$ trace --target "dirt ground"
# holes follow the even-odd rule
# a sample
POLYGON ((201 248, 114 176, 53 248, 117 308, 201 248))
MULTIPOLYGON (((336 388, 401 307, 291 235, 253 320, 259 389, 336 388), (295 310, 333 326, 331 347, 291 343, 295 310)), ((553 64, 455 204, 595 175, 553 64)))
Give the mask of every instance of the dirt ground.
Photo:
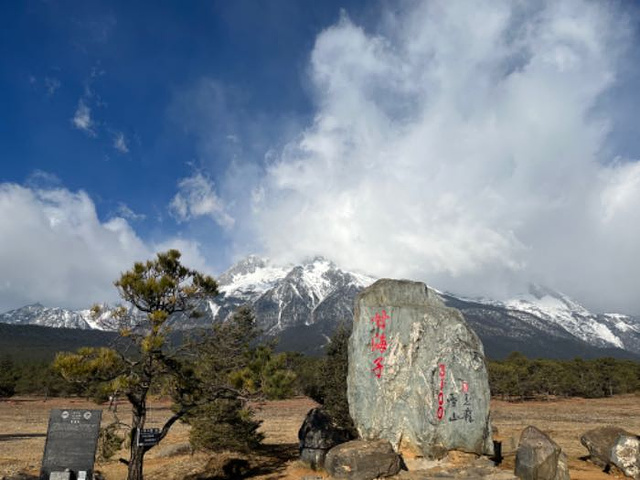
MULTIPOLYGON (((297 431, 305 415, 315 404, 305 397, 257 405, 257 417, 263 420, 262 429, 266 436, 264 448, 249 457, 228 452, 212 456, 200 453, 192 454, 187 451, 188 427, 182 424, 176 424, 162 444, 150 451, 145 458, 145 477, 149 480, 173 480, 209 478, 224 478, 224 468, 237 468, 245 478, 260 480, 319 480, 327 475, 307 469, 297 459, 297 431), (206 471, 208 476, 201 475, 206 471)), ((515 449, 520 433, 525 426, 534 425, 549 434, 563 449, 568 456, 572 480, 610 480, 621 475, 602 473, 595 465, 580 459, 588 452, 580 443, 579 436, 588 429, 606 425, 615 425, 636 433, 640 431, 640 396, 628 395, 604 399, 566 399, 551 401, 531 401, 523 403, 512 403, 496 400, 492 402, 493 425, 497 428, 496 438, 502 441, 505 459, 501 467, 508 470, 514 467, 515 449)), ((37 479, 44 446, 50 408, 103 408, 103 425, 113 420, 105 405, 100 407, 80 399, 50 399, 46 402, 37 398, 15 398, 0 401, 0 479, 22 473, 25 478, 37 479)), ((125 480, 127 466, 118 462, 117 458, 127 456, 126 451, 121 451, 110 461, 96 463, 96 469, 108 480, 125 480)), ((159 427, 169 415, 168 402, 156 401, 151 405, 148 428, 159 427)), ((127 420, 126 403, 119 407, 122 422, 127 420)))

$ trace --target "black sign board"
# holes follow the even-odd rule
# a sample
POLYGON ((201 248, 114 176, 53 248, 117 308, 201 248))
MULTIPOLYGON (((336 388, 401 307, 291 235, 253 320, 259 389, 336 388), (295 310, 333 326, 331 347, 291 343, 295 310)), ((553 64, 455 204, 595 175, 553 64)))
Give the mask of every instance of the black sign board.
POLYGON ((51 410, 40 476, 40 480, 49 480, 51 473, 69 471, 71 472, 70 478, 77 480, 85 479, 89 480, 93 478, 93 469, 101 419, 102 410, 58 409, 51 410))
POLYGON ((138 429, 137 442, 137 446, 144 446, 151 447, 155 445, 159 442, 160 438, 160 429, 156 428, 152 428, 150 429, 138 429))

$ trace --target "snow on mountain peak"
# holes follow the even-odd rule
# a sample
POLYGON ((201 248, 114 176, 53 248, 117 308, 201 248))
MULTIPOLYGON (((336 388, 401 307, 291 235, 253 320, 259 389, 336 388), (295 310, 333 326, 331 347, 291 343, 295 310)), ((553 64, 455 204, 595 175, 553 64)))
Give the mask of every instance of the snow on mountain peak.
POLYGON ((567 309, 576 314, 588 316, 593 314, 584 307, 566 295, 553 289, 536 284, 530 284, 529 289, 529 293, 538 301, 548 304, 553 304, 556 308, 563 309, 567 309))
POLYGON ((603 316, 613 324, 616 328, 622 332, 635 332, 640 333, 640 324, 634 323, 632 318, 627 315, 618 314, 614 313, 605 313, 603 316))
POLYGON ((315 296, 318 302, 323 300, 332 289, 331 281, 327 276, 328 271, 335 270, 334 264, 322 258, 316 258, 312 263, 304 265, 302 272, 302 279, 310 290, 315 296))
POLYGON ((598 341, 620 348, 625 348, 622 340, 603 322, 599 321, 598 317, 566 295, 543 286, 532 284, 529 290, 529 294, 521 295, 516 298, 502 303, 507 307, 511 309, 525 312, 554 322, 576 337, 591 343, 598 341))
POLYGON ((218 282, 220 286, 219 290, 226 295, 246 296, 253 297, 258 296, 271 288, 279 281, 285 277, 291 268, 272 265, 269 259, 259 257, 252 255, 234 265, 228 270, 218 277, 218 282))

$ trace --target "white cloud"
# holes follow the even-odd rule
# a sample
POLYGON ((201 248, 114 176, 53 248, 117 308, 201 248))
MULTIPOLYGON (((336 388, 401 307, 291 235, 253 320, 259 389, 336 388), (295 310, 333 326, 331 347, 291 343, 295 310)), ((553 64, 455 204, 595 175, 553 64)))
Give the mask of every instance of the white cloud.
POLYGON ((185 264, 211 273, 200 252, 199 243, 184 239, 168 239, 154 243, 144 242, 124 218, 118 217, 105 221, 99 219, 92 199, 84 191, 72 192, 64 188, 27 187, 4 182, 0 186, 0 217, 3 232, 0 236, 0 269, 2 276, 0 283, 0 312, 36 302, 48 305, 75 308, 86 308, 95 302, 118 300, 113 281, 136 261, 152 258, 156 252, 176 246, 184 252, 185 264))
POLYGON ((127 141, 123 133, 121 132, 116 132, 114 136, 113 142, 113 146, 115 149, 121 153, 125 154, 129 152, 129 149, 127 141))
POLYGON ((49 96, 53 96, 56 92, 61 86, 61 84, 60 80, 54 77, 45 77, 44 81, 45 85, 45 87, 49 96))
POLYGON ((72 119, 72 123, 75 128, 84 132, 88 135, 92 137, 96 135, 94 128, 94 123, 91 117, 91 110, 84 100, 85 99, 80 99, 75 113, 72 119))
MULTIPOLYGON (((437 287, 471 295, 508 295, 532 279, 566 291, 593 308, 640 311, 637 286, 640 281, 640 164, 624 161, 608 167, 602 157, 610 125, 610 113, 598 101, 615 86, 614 80, 631 40, 629 23, 609 4, 576 0, 552 2, 514 2, 505 0, 473 2, 445 1, 403 3, 404 12, 386 14, 377 34, 368 33, 345 17, 318 36, 308 68, 318 107, 313 123, 268 163, 265 180, 250 190, 257 236, 272 257, 293 260, 320 252, 345 266, 379 275, 422 279, 437 287)), ((186 215, 192 202, 176 197, 174 209, 186 215)))
POLYGON ((224 204, 215 192, 215 187, 212 181, 200 173, 195 173, 193 176, 182 179, 178 184, 179 192, 175 195, 170 204, 169 209, 172 215, 178 222, 182 222, 205 216, 212 218, 218 224, 224 228, 231 228, 234 224, 234 220, 226 211, 224 204))
POLYGON ((146 215, 134 212, 131 208, 124 203, 120 202, 116 210, 116 216, 117 216, 126 220, 136 221, 145 219, 146 215))

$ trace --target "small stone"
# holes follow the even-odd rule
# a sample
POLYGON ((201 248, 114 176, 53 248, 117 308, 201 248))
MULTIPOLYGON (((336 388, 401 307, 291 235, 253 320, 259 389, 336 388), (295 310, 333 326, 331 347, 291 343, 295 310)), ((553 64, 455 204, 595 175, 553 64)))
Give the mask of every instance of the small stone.
POLYGON ((384 440, 372 441, 355 440, 334 447, 327 454, 325 460, 325 468, 333 478, 356 480, 372 480, 376 478, 392 476, 400 472, 401 462, 400 457, 395 453, 390 443, 384 440))
POLYGON ((612 461, 624 474, 637 480, 640 480, 640 438, 636 436, 623 434, 619 436, 612 450, 612 461))
POLYGON ((581 443, 588 449, 590 456, 590 460, 594 463, 605 469, 613 464, 618 468, 626 475, 636 480, 640 480, 640 438, 637 436, 621 428, 609 426, 596 428, 584 433, 581 437, 581 443))
POLYGON ((567 460, 561 449, 552 439, 535 427, 529 426, 522 433, 516 455, 515 466, 515 475, 522 480, 569 480, 567 460))
POLYGON ((626 431, 617 427, 610 426, 606 427, 601 427, 590 430, 584 433, 580 438, 582 445, 588 449, 591 461, 600 467, 604 468, 612 464, 611 457, 611 450, 617 439, 622 434, 626 434, 626 431))

